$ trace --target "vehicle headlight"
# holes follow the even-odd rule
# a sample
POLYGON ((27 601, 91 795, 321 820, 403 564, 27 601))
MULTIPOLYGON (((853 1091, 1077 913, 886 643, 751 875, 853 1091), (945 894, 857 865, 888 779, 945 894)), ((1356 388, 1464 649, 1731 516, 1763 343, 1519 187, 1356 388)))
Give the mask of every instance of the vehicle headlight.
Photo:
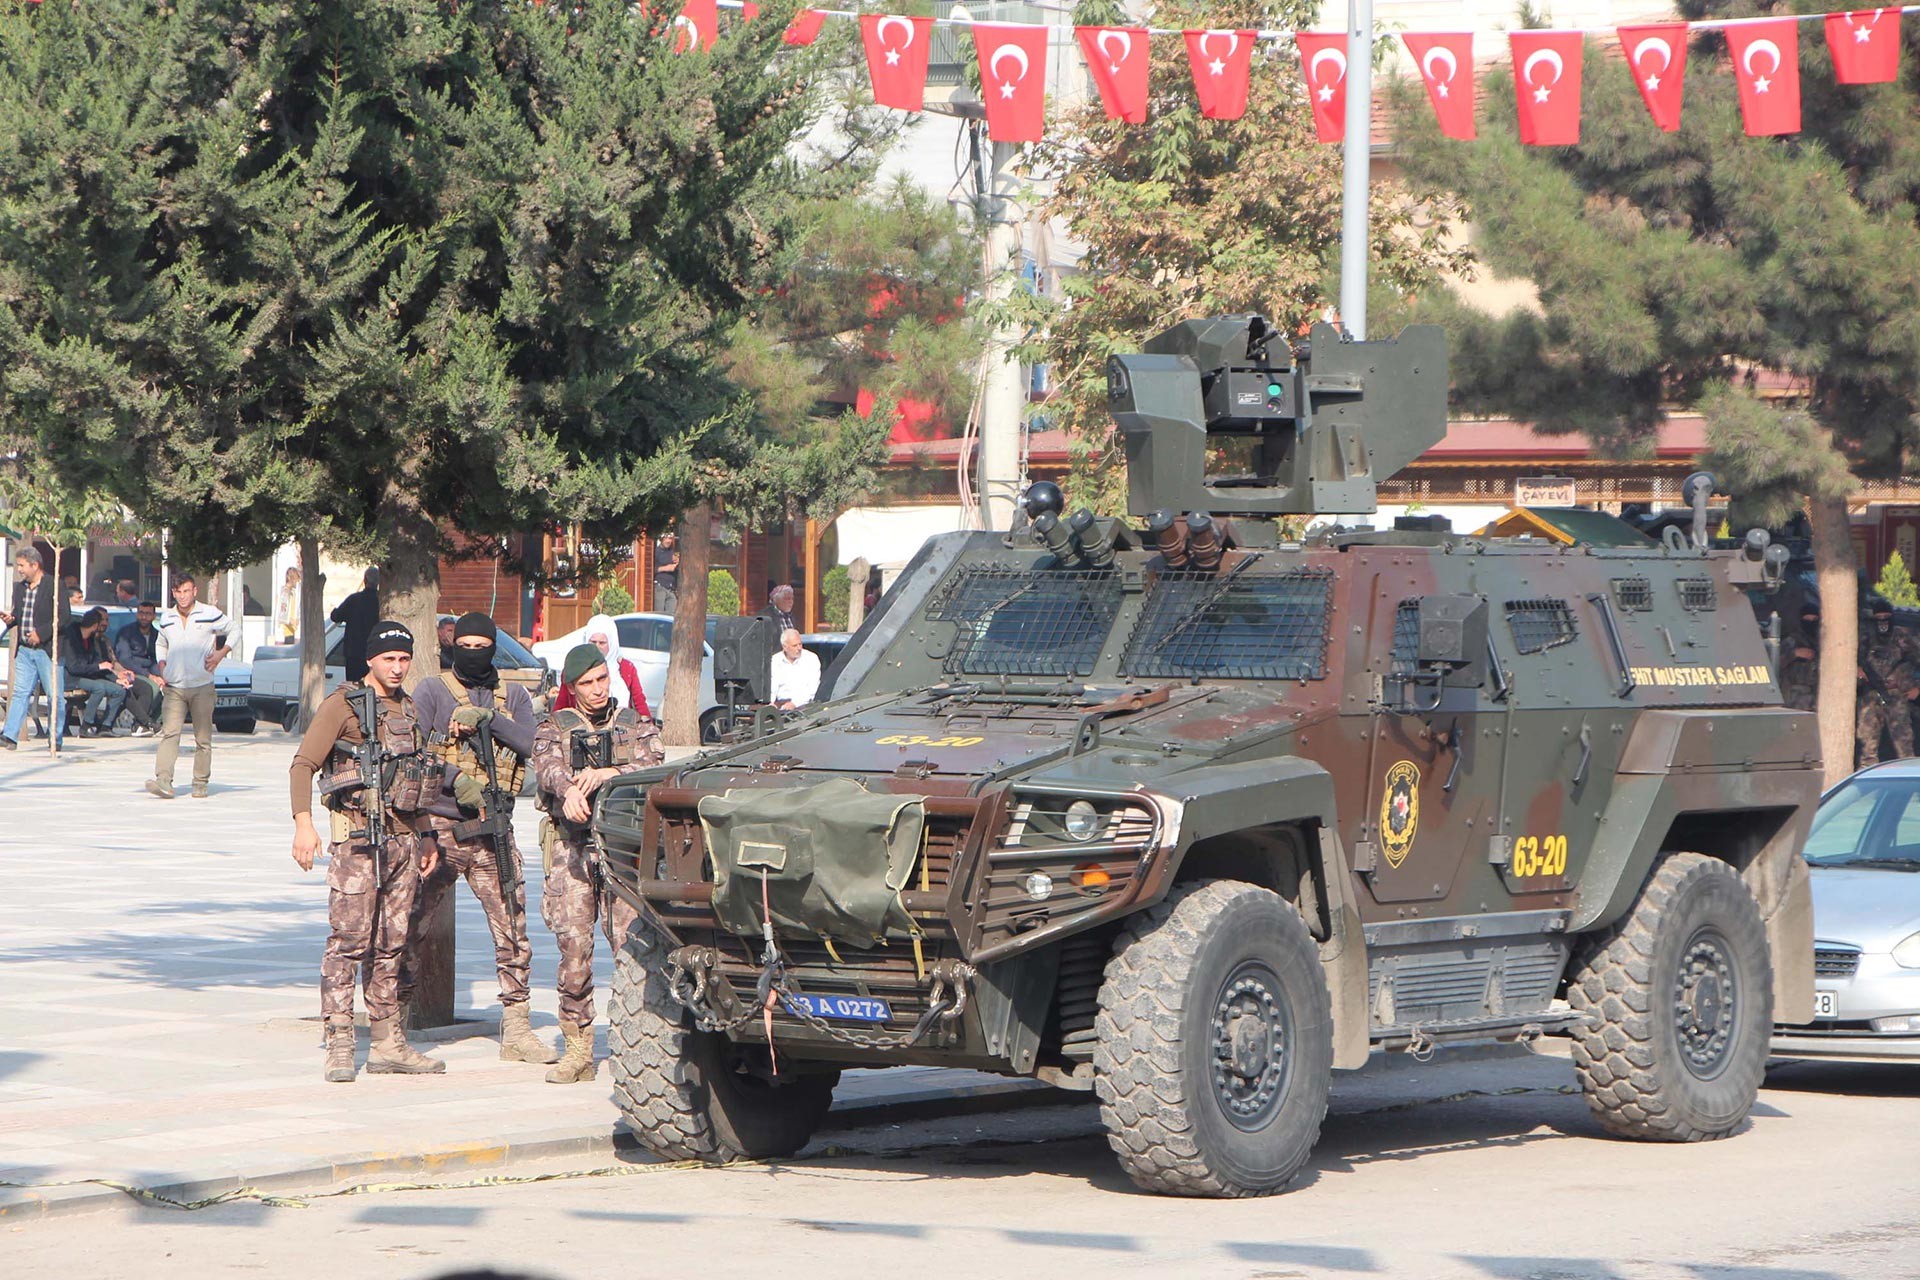
POLYGON ((1064 828, 1071 838, 1081 841, 1089 840, 1099 833, 1102 825, 1100 813, 1091 802, 1083 799, 1074 801, 1066 810, 1064 816, 1064 828))
POLYGON ((1902 967, 1913 969, 1920 969, 1920 931, 1905 938, 1892 949, 1891 955, 1895 962, 1902 967))

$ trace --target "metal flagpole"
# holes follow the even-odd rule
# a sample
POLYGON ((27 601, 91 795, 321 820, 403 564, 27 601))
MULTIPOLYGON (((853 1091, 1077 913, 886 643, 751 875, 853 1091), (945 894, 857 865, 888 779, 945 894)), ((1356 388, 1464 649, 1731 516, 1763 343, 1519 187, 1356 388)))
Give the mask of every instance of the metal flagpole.
POLYGON ((1349 10, 1343 155, 1343 197, 1339 309, 1347 336, 1357 341, 1366 339, 1369 230, 1371 112, 1372 0, 1348 0, 1349 10))

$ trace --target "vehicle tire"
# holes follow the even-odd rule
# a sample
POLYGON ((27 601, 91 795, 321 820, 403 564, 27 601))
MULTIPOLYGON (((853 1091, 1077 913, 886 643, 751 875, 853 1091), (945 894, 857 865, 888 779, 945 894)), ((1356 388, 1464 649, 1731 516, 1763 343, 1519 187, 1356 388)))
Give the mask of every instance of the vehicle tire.
POLYGON ((298 731, 301 712, 300 703, 294 702, 286 705, 281 712, 280 723, 282 730, 290 734, 298 731))
POLYGON ((732 1068, 733 1049, 724 1034, 691 1029, 685 1010, 669 995, 664 975, 666 948, 643 923, 633 929, 616 959, 609 1015, 609 1047, 616 1104, 640 1143, 658 1156, 715 1162, 788 1156, 807 1144, 830 1107, 839 1072, 804 1073, 783 1067, 792 1082, 774 1085, 732 1068))
POLYGON ((725 713, 724 708, 714 708, 699 718, 700 742, 704 745, 716 745, 722 741, 725 713))
POLYGON ((1326 1112, 1332 1062, 1332 1022, 1329 996, 1316 944, 1295 907, 1273 892, 1243 881, 1215 880, 1179 886, 1164 903, 1128 921, 1106 968, 1096 1021, 1095 1086, 1110 1146, 1136 1185, 1160 1193, 1221 1198, 1266 1195, 1282 1190, 1308 1160, 1326 1112))
POLYGON ((1768 938, 1756 904, 1737 871, 1725 862, 1696 853, 1674 853, 1659 860, 1625 918, 1587 943, 1569 978, 1570 1007, 1589 1016, 1589 1024, 1573 1034, 1572 1059, 1590 1108, 1603 1127, 1616 1136, 1687 1143, 1724 1137, 1743 1125, 1755 1100, 1768 1056, 1773 994, 1768 938))

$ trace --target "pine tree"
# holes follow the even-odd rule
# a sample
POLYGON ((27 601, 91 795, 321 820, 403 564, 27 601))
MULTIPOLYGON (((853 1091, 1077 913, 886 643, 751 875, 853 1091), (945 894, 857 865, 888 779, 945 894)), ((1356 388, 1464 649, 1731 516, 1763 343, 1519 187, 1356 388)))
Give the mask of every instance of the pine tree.
MULTIPOLYGON (((1492 318, 1450 297, 1427 298, 1428 310, 1450 327, 1457 405, 1510 413, 1546 432, 1580 431, 1614 453, 1642 449, 1668 411, 1688 407, 1707 417, 1711 467, 1736 501, 1735 522, 1779 523, 1803 505, 1811 517, 1822 612, 1821 738, 1830 779, 1844 775, 1851 760, 1858 587, 1845 503, 1861 478, 1899 474, 1914 444, 1920 387, 1920 163, 1914 132, 1917 31, 1906 30, 1902 80, 1892 85, 1838 86, 1817 26, 1802 26, 1803 133, 1782 139, 1745 137, 1722 37, 1709 31, 1693 35, 1681 130, 1663 134, 1649 118, 1622 58, 1587 46, 1581 145, 1533 149, 1517 143, 1511 74, 1498 70, 1483 85, 1479 140, 1469 145, 1440 139, 1415 84, 1398 84, 1400 156, 1415 180, 1446 184, 1466 197, 1483 261, 1497 274, 1533 282, 1539 306, 1492 318)), ((1691 0, 1679 7, 1688 19, 1792 11, 1786 4, 1691 0)))
MULTIPOLYGON (((1206 120, 1199 113, 1183 40, 1162 37, 1151 43, 1149 127, 1109 121, 1097 101, 1063 119, 1033 156, 1034 172, 1054 185, 1044 212, 1062 218, 1087 248, 1060 301, 1017 295, 1015 317, 1038 335, 1018 357, 1050 364, 1058 394, 1038 411, 1070 433, 1074 453, 1073 500, 1117 512, 1124 508, 1124 463, 1106 406, 1105 363, 1111 353, 1138 351, 1142 341, 1181 319, 1256 310, 1290 331, 1318 317, 1335 300, 1341 211, 1341 149, 1315 141, 1311 112, 1291 41, 1260 41, 1255 50, 1248 111, 1241 121, 1206 120)), ((1372 282, 1382 301, 1426 286, 1464 259, 1441 236, 1455 206, 1438 187, 1420 190, 1384 180, 1376 184, 1372 213, 1372 282)), ((1237 0, 1205 5, 1181 0, 1154 10, 1155 27, 1299 29, 1320 7, 1311 0, 1237 0)), ((1091 0, 1075 9, 1076 22, 1125 21, 1117 5, 1091 0)))
POLYGON ((1875 585, 1875 592, 1894 606, 1909 608, 1920 607, 1920 593, 1901 553, 1896 550, 1891 553, 1875 585))
POLYGON ((784 264, 804 210, 859 190, 887 128, 870 108, 836 106, 834 42, 801 51, 780 43, 791 3, 730 26, 715 51, 675 56, 669 18, 611 0, 564 6, 446 4, 438 0, 185 0, 174 6, 106 0, 93 4, 14 7, 0 13, 0 360, 8 375, 0 428, 33 441, 70 487, 101 487, 172 532, 180 556, 211 566, 244 562, 298 533, 381 556, 390 611, 430 630, 442 526, 492 536, 563 521, 617 541, 725 488, 765 493, 803 478, 828 495, 867 475, 884 445, 883 424, 837 418, 786 431, 724 373, 725 339, 784 264), (831 111, 850 145, 827 157, 797 143, 831 111))

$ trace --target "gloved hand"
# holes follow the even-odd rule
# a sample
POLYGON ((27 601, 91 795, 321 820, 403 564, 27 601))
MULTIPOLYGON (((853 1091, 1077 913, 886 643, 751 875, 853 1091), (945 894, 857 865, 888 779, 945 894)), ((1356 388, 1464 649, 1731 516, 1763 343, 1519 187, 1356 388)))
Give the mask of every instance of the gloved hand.
POLYGON ((480 725, 488 723, 494 718, 495 712, 493 708, 470 706, 461 706, 454 710, 451 718, 453 724, 470 731, 477 729, 480 725))
POLYGON ((453 790, 456 801, 464 809, 480 809, 484 796, 484 788, 478 780, 465 773, 455 775, 453 790))

